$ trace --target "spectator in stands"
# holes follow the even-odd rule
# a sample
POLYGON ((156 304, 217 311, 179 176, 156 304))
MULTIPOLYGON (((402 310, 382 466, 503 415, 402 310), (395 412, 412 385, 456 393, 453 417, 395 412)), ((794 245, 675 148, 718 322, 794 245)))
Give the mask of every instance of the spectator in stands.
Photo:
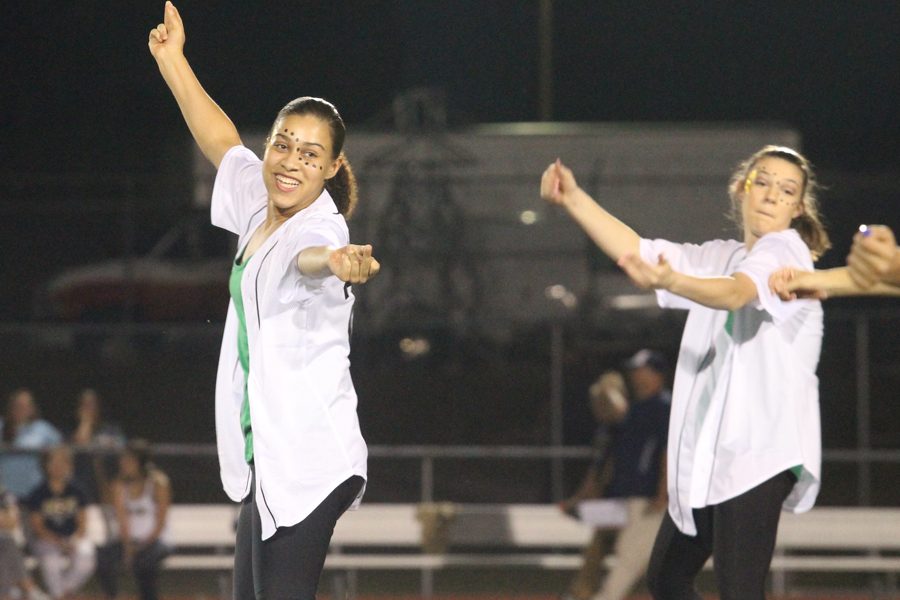
POLYGON ((26 502, 30 515, 33 551, 39 562, 45 586, 54 598, 68 598, 84 584, 93 573, 95 565, 95 548, 86 535, 86 502, 85 495, 72 479, 73 469, 72 453, 69 447, 61 445, 48 450, 43 461, 45 481, 31 493, 26 502))
POLYGON ((37 586, 26 570, 23 555, 15 535, 20 526, 18 508, 15 496, 6 490, 0 489, 0 600, 10 600, 15 597, 22 598, 26 600, 50 600, 48 596, 37 586))
MULTIPOLYGON (((597 424, 593 439, 594 457, 577 491, 570 497, 559 504, 561 510, 570 516, 577 517, 578 504, 586 500, 601 498, 604 485, 602 481, 608 480, 608 461, 613 430, 625 417, 628 407, 624 377, 618 371, 610 371, 602 374, 589 388, 589 397, 590 409, 597 424)), ((584 550, 582 566, 570 585, 568 594, 563 598, 574 600, 587 600, 599 589, 602 575, 603 563, 608 545, 608 531, 599 528, 594 531, 592 540, 584 550)))
POLYGON ((18 388, 9 395, 4 417, 0 423, 0 436, 5 447, 15 450, 29 450, 35 453, 18 453, 3 452, 0 456, 0 472, 3 487, 20 499, 26 497, 42 480, 41 460, 36 452, 62 442, 62 437, 58 430, 49 423, 41 418, 32 391, 27 388, 18 388))
MULTIPOLYGON (((119 475, 112 483, 112 493, 121 541, 117 544, 119 561, 124 563, 132 569, 141 600, 156 600, 158 596, 157 581, 162 561, 170 552, 170 546, 166 543, 168 509, 171 501, 171 487, 167 475, 152 464, 149 446, 142 440, 132 440, 126 447, 119 460, 119 475)), ((101 582, 109 599, 117 597, 118 568, 101 574, 101 582)))
POLYGON ((69 440, 78 451, 75 457, 75 479, 83 488, 89 503, 111 504, 108 487, 110 474, 114 472, 116 459, 113 450, 118 451, 124 446, 125 438, 121 428, 116 424, 105 419, 103 415, 101 400, 98 393, 93 388, 85 388, 79 393, 76 412, 77 424, 69 440))
POLYGON ((122 429, 117 423, 107 420, 104 414, 101 399, 97 391, 92 388, 84 388, 79 392, 76 411, 77 425, 72 434, 72 442, 76 444, 94 444, 104 447, 114 447, 121 448, 124 443, 124 435, 122 429))
POLYGON ((618 600, 623 599, 646 571, 655 537, 663 517, 667 502, 665 461, 668 424, 671 396, 665 385, 667 363, 661 353, 646 349, 638 352, 624 364, 628 381, 627 391, 622 375, 615 371, 603 374, 590 389, 591 408, 599 424, 595 441, 598 452, 579 490, 560 506, 566 513, 574 513, 579 502, 591 498, 622 499, 627 515, 627 523, 620 529, 598 528, 584 554, 584 564, 572 583, 567 597, 577 600, 587 600, 601 587, 597 600, 618 600), (600 586, 606 550, 614 546, 615 562, 600 586))

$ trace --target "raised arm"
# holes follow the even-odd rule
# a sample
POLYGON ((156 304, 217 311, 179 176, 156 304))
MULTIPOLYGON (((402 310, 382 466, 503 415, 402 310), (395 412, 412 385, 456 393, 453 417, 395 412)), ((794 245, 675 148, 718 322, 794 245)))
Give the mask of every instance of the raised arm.
POLYGON ((600 206, 591 196, 578 187, 572 171, 561 163, 559 159, 544 171, 541 182, 541 196, 548 202, 563 206, 570 215, 592 239, 603 252, 616 262, 625 254, 638 254, 640 239, 637 233, 600 206))
POLYGON ((163 22, 149 32, 149 49, 159 68, 160 72, 176 100, 191 133, 203 154, 217 168, 228 149, 241 143, 238 131, 228 117, 206 93, 190 66, 183 52, 185 37, 183 23, 177 10, 171 2, 167 1, 165 5, 163 22))
POLYGON ((698 278, 674 272, 662 256, 658 265, 648 264, 640 259, 640 236, 632 229, 604 209, 586 193, 578 187, 572 172, 558 160, 545 170, 541 183, 541 196, 549 202, 563 206, 599 247, 625 271, 636 285, 643 288, 662 288, 701 304, 718 309, 738 309, 757 297, 755 287, 749 278, 740 274, 733 277, 698 278))

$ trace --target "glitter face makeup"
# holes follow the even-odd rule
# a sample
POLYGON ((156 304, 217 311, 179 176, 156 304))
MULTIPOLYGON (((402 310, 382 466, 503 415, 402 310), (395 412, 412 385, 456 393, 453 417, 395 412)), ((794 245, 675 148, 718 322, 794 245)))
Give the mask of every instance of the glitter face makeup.
POLYGON ((745 194, 749 194, 751 187, 752 183, 755 179, 757 174, 757 169, 752 169, 748 175, 745 182, 744 191, 745 194))
POLYGON ((754 241, 766 234, 785 230, 791 227, 792 220, 801 214, 803 172, 799 167, 779 157, 766 156, 760 159, 749 174, 744 186, 744 192, 741 202, 741 216, 745 232, 745 240, 754 241))
POLYGON ((796 206, 800 201, 800 195, 802 191, 802 184, 791 176, 779 177, 779 172, 761 167, 750 172, 745 183, 744 190, 745 194, 749 194, 754 187, 763 190, 767 198, 771 198, 780 203, 785 203, 791 206, 796 206))

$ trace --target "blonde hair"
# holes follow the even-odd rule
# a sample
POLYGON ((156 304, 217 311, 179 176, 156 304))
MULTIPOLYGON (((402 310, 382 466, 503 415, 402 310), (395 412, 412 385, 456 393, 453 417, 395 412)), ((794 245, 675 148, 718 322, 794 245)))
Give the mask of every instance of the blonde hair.
POLYGON ((804 177, 801 198, 801 213, 791 221, 790 227, 796 230, 809 248, 814 261, 821 257, 832 245, 820 215, 817 196, 819 188, 811 163, 802 155, 793 149, 783 146, 767 145, 742 162, 731 176, 728 188, 731 205, 730 217, 738 226, 742 227, 741 199, 750 173, 758 161, 765 157, 776 157, 796 165, 802 172, 804 177))

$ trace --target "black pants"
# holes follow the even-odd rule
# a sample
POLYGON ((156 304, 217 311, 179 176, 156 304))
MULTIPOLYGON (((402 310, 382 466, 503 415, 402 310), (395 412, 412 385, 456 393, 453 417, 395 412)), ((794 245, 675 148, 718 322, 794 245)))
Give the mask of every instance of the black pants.
POLYGON ((695 579, 710 556, 714 556, 714 570, 721 600, 761 600, 765 598, 765 584, 774 548, 782 504, 797 480, 793 473, 785 471, 743 494, 720 504, 692 510, 698 534, 694 538, 679 531, 667 512, 653 547, 647 576, 648 586, 655 600, 697 600, 701 598, 694 585, 695 579))
MULTIPOLYGON (((141 600, 157 600, 159 596, 158 591, 158 578, 163 559, 171 553, 171 548, 167 545, 157 541, 152 544, 146 546, 135 552, 131 566, 141 600)), ((96 573, 100 586, 107 598, 116 598, 118 594, 118 577, 123 555, 123 548, 121 542, 116 542, 97 549, 97 568, 96 573)))
POLYGON ((358 476, 352 476, 341 484, 304 520, 292 527, 279 527, 274 535, 265 541, 261 540, 261 523, 258 508, 255 502, 255 481, 248 496, 242 503, 237 528, 234 574, 234 600, 313 600, 336 522, 352 503, 362 488, 364 480, 358 476))

